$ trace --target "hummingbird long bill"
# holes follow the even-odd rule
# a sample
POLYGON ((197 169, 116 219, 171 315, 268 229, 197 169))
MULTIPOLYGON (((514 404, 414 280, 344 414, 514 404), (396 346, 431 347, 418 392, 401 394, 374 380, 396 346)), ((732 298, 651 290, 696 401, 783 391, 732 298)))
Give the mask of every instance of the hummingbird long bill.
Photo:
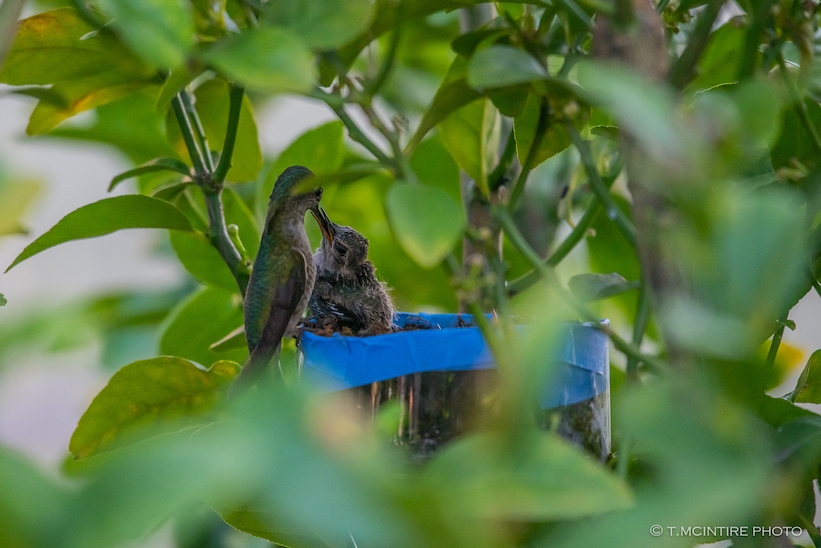
POLYGON ((367 239, 350 226, 341 226, 331 221, 323 209, 318 207, 311 211, 320 228, 323 239, 313 257, 317 270, 317 278, 309 303, 309 317, 318 329, 329 328, 333 331, 350 332, 354 335, 363 336, 392 332, 392 320, 395 309, 385 285, 377 279, 374 265, 367 260, 369 243, 367 239))
POLYGON ((278 352, 283 337, 294 334, 306 308, 314 286, 316 271, 304 223, 305 213, 310 209, 317 211, 322 194, 321 187, 303 191, 313 173, 303 166, 290 166, 276 179, 270 198, 259 251, 254 262, 244 302, 245 331, 250 355, 231 390, 231 396, 237 396, 255 384, 278 352))

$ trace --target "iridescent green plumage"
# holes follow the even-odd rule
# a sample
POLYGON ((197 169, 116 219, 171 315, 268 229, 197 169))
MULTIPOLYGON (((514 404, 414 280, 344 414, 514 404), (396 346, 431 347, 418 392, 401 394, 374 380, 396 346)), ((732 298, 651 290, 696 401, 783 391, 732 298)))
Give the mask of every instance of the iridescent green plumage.
POLYGON ((254 263, 245 297, 245 328, 250 356, 237 380, 236 389, 246 389, 254 384, 278 351, 282 337, 293 333, 305 310, 314 285, 315 271, 310 245, 304 226, 304 217, 307 210, 317 208, 323 191, 318 188, 305 192, 296 193, 313 174, 305 167, 293 166, 286 169, 277 179, 270 198, 259 251, 254 263))

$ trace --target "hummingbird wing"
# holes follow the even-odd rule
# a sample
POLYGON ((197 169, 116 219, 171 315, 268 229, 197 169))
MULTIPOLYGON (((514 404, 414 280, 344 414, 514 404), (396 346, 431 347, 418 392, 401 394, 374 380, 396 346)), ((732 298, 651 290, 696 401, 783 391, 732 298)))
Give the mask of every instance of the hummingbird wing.
POLYGON ((296 250, 290 250, 291 259, 293 265, 286 279, 274 289, 264 326, 258 342, 255 347, 251 349, 250 355, 235 383, 233 391, 244 390, 251 387, 257 380, 278 350, 282 339, 294 314, 302 314, 297 308, 307 288, 307 263, 303 254, 296 250))
POLYGON ((311 297, 309 305, 314 314, 320 317, 326 317, 330 316, 335 317, 340 326, 346 326, 350 328, 356 332, 367 324, 367 317, 363 314, 353 309, 338 303, 331 302, 322 297, 318 296, 314 293, 311 297))

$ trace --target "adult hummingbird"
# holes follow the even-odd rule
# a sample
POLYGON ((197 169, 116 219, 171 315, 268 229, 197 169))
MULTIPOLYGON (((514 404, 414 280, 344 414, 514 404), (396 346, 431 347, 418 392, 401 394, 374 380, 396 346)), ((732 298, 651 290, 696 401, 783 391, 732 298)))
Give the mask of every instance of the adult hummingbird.
POLYGON ((245 391, 257 381, 279 349, 283 336, 292 335, 305 310, 315 282, 316 272, 309 241, 304 226, 305 213, 312 208, 317 212, 322 193, 321 187, 302 192, 313 173, 303 166, 290 166, 277 178, 270 197, 259 250, 253 265, 244 301, 245 332, 250 356, 232 388, 232 394, 245 391))
POLYGON ((319 328, 330 326, 335 332, 347 328, 355 335, 367 336, 391 332, 394 307, 384 284, 377 279, 374 265, 367 260, 369 241, 352 227, 338 225, 330 220, 322 208, 318 207, 311 210, 321 230, 322 242, 313 257, 317 270, 317 279, 309 303, 309 313, 319 328))

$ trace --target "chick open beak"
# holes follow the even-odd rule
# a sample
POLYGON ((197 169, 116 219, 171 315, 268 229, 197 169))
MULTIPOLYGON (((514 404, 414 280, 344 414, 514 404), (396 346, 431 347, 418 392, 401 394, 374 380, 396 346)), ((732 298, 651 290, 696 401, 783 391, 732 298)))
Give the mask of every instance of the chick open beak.
POLYGON ((332 223, 323 209, 317 205, 310 210, 314 218, 318 224, 323 237, 332 245, 336 231, 334 223, 332 223))

